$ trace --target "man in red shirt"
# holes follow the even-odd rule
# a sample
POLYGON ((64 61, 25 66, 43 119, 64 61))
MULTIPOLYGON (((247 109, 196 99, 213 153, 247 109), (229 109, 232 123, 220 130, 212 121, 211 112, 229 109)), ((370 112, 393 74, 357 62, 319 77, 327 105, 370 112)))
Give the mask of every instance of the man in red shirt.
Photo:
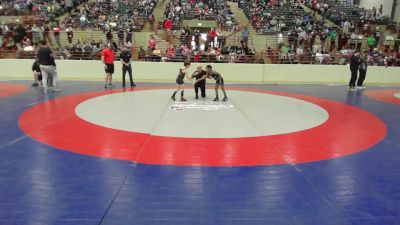
POLYGON ((169 43, 170 40, 170 36, 172 27, 172 21, 168 18, 167 18, 164 23, 164 26, 166 30, 166 39, 169 43))
POLYGON ((211 47, 215 48, 213 47, 215 47, 215 39, 217 35, 215 29, 213 28, 212 27, 209 33, 210 37, 211 47))
POLYGON ((105 80, 105 84, 104 88, 108 88, 107 87, 111 88, 113 87, 112 82, 112 75, 114 72, 114 65, 115 53, 112 47, 112 43, 108 43, 106 48, 102 51, 102 57, 101 55, 102 62, 104 65, 105 70, 106 74, 105 80))

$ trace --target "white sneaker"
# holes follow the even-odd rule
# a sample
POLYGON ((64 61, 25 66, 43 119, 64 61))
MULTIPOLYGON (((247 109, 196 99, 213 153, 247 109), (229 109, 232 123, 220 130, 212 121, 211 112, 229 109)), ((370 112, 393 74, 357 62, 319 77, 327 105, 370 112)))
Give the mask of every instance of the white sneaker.
POLYGON ((62 90, 59 88, 53 88, 52 90, 58 92, 62 90))
POLYGON ((350 92, 351 91, 355 91, 357 89, 354 87, 349 87, 350 92))

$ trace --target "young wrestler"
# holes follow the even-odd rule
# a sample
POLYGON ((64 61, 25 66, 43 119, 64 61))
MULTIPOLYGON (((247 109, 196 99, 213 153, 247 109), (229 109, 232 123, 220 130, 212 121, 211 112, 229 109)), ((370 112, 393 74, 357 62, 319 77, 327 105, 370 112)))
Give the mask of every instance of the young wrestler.
POLYGON ((181 91, 181 101, 187 101, 184 97, 184 79, 185 77, 190 80, 192 80, 191 79, 188 74, 188 71, 187 71, 190 66, 190 61, 186 60, 184 62, 184 67, 180 67, 178 75, 176 79, 177 87, 177 91, 176 89, 171 97, 171 99, 175 101, 175 96, 180 89, 181 91))
POLYGON ((32 69, 34 77, 34 84, 33 82, 32 86, 42 86, 42 76, 39 63, 37 58, 35 58, 35 61, 32 66, 32 69))
POLYGON ((206 80, 207 72, 204 70, 203 70, 201 65, 198 65, 196 70, 192 75, 192 79, 195 78, 196 78, 196 83, 195 81, 194 86, 196 97, 194 98, 198 99, 198 91, 200 88, 201 92, 201 95, 204 99, 206 96, 205 92, 206 88, 206 80))
POLYGON ((207 75, 208 78, 212 78, 216 80, 215 90, 216 94, 216 96, 214 100, 212 101, 219 101, 218 92, 218 88, 221 87, 222 92, 223 90, 224 97, 222 101, 227 101, 228 99, 226 95, 226 93, 224 87, 224 80, 220 73, 216 72, 217 71, 212 70, 212 66, 211 65, 207 65, 206 67, 207 75))

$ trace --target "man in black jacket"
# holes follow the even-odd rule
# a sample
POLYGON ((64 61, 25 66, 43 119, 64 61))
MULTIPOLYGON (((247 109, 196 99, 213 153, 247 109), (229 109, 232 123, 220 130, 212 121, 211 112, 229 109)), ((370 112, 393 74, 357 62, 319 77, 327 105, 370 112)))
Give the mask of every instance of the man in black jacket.
POLYGON ((359 59, 360 54, 359 52, 355 52, 351 58, 350 66, 351 74, 351 78, 349 84, 349 89, 353 91, 354 90, 356 90, 355 86, 358 75, 358 71, 360 64, 360 57, 359 59))
POLYGON ((120 55, 120 59, 122 64, 122 87, 125 87, 125 76, 128 71, 130 81, 130 85, 131 87, 135 87, 136 86, 133 81, 132 73, 132 69, 131 62, 132 62, 131 58, 131 53, 129 49, 125 47, 123 47, 120 55))
POLYGON ((47 46, 47 41, 45 40, 41 40, 40 42, 41 46, 39 48, 37 52, 37 56, 42 76, 42 80, 44 91, 47 92, 48 84, 47 86, 48 77, 52 77, 52 89, 55 91, 59 91, 58 84, 58 80, 57 75, 56 66, 52 50, 47 46))
POLYGON ((198 65, 196 71, 193 73, 192 78, 196 78, 196 81, 194 85, 194 86, 196 97, 194 98, 198 99, 198 91, 200 88, 201 92, 201 95, 204 99, 206 96, 206 92, 205 94, 206 86, 206 80, 207 72, 204 70, 203 70, 201 65, 198 65))
POLYGON ((359 75, 359 77, 357 83, 357 88, 360 89, 365 89, 365 86, 363 86, 363 83, 366 77, 367 69, 368 65, 367 60, 367 53, 363 53, 360 58, 359 75))

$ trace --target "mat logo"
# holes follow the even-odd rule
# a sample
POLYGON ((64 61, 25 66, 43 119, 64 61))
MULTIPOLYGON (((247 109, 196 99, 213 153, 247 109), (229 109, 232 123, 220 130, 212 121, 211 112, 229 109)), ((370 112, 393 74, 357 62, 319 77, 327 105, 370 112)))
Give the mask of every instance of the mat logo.
POLYGON ((180 111, 181 110, 196 110, 213 111, 227 109, 232 108, 235 106, 233 104, 225 102, 192 102, 188 101, 190 102, 176 102, 169 107, 172 110, 180 111))

